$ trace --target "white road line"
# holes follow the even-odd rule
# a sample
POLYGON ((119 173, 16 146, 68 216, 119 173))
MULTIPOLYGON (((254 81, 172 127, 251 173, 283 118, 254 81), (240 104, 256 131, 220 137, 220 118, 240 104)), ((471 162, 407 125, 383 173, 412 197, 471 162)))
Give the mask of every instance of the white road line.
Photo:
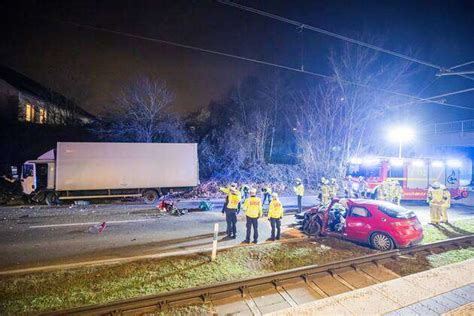
MULTIPOLYGON (((101 222, 85 222, 81 223, 73 223, 59 224, 41 225, 37 225, 29 226, 30 229, 41 228, 63 227, 73 226, 77 226, 96 225, 101 224, 101 222)), ((131 220, 111 221, 104 221, 108 224, 119 224, 123 223, 144 222, 153 221, 156 219, 140 219, 136 220, 131 220)))

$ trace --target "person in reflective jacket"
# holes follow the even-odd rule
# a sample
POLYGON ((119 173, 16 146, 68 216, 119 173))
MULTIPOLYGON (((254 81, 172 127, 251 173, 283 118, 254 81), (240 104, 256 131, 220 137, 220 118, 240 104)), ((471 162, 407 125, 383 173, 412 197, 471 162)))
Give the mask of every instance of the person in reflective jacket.
POLYGON ((263 215, 262 202, 260 198, 256 196, 257 190, 253 188, 250 191, 250 197, 245 200, 243 207, 246 217, 246 239, 242 242, 246 243, 250 243, 250 238, 252 227, 253 229, 253 240, 252 242, 256 244, 258 241, 258 218, 263 215))
POLYGON ((281 239, 280 238, 281 224, 281 220, 283 216, 284 210, 282 204, 279 199, 277 193, 273 193, 272 196, 272 200, 269 205, 268 212, 268 218, 270 222, 271 226, 271 235, 270 240, 272 241, 281 239), (276 230, 276 234, 275 236, 275 232, 276 230))
POLYGON ((297 202, 298 208, 297 213, 301 213, 302 211, 302 199, 304 195, 304 186, 300 178, 296 178, 295 181, 295 185, 293 188, 294 191, 297 197, 297 202))
POLYGON ((237 220, 237 214, 239 213, 240 209, 241 196, 240 192, 237 188, 237 184, 232 183, 229 188, 221 188, 219 189, 227 195, 226 200, 223 208, 222 213, 225 213, 227 227, 226 231, 229 238, 235 239, 237 230, 236 226, 237 220))

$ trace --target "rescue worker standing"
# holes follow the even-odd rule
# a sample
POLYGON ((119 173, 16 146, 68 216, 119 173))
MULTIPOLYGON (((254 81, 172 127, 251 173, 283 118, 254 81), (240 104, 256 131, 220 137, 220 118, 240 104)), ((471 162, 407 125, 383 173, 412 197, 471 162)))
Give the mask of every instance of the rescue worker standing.
POLYGON ((281 221, 284 212, 283 207, 278 197, 278 193, 273 193, 272 196, 272 200, 269 205, 268 214, 268 218, 270 222, 271 226, 271 235, 270 240, 272 241, 281 239, 280 238, 281 225, 281 221), (276 231, 276 236, 275 233, 275 229, 276 231))
POLYGON ((367 182, 363 176, 359 176, 358 181, 358 191, 357 189, 358 194, 358 198, 367 198, 368 184, 367 182))
POLYGON ((388 181, 386 178, 376 191, 376 196, 377 200, 386 201, 388 200, 389 196, 389 186, 388 181))
POLYGON ((229 238, 236 239, 236 231, 237 215, 240 210, 241 194, 237 188, 237 184, 232 183, 229 188, 220 188, 221 191, 227 194, 226 201, 222 213, 225 213, 227 227, 226 231, 229 238))
POLYGON ((266 187, 262 188, 263 198, 263 202, 262 202, 264 205, 267 201, 267 199, 269 204, 271 202, 272 188, 269 186, 264 186, 266 187))
POLYGON ((444 203, 443 195, 443 191, 439 182, 435 182, 428 191, 427 202, 429 203, 430 207, 430 212, 431 224, 435 225, 439 224, 440 218, 440 216, 442 212, 442 207, 444 203))
POLYGON ((249 197, 249 187, 245 184, 244 183, 241 187, 241 193, 243 202, 244 201, 249 197))
POLYGON ((250 197, 245 200, 243 207, 246 217, 246 238, 243 243, 249 243, 250 241, 251 230, 253 227, 253 240, 252 242, 256 244, 258 241, 258 218, 263 215, 262 202, 260 198, 256 196, 257 190, 253 188, 250 191, 250 197))
POLYGON ((403 190, 400 184, 397 180, 392 180, 394 181, 393 194, 393 203, 399 205, 400 205, 403 194, 403 190))
POLYGON ((339 186, 337 182, 336 178, 332 178, 331 180, 330 187, 330 198, 331 200, 337 197, 338 191, 339 193, 339 186))
POLYGON ((443 203, 441 211, 440 222, 448 223, 447 209, 450 208, 451 204, 451 194, 447 187, 443 185, 442 187, 443 191, 443 203))
POLYGON ((353 187, 352 176, 348 175, 344 180, 343 185, 345 196, 347 198, 352 198, 353 196, 353 187))
POLYGON ((330 192, 329 181, 324 177, 322 177, 321 180, 321 188, 320 186, 321 194, 321 203, 322 205, 326 205, 329 204, 330 200, 330 192))
POLYGON ((294 191, 297 197, 297 201, 298 209, 297 213, 301 213, 302 211, 302 199, 304 195, 304 186, 302 183, 300 178, 296 178, 295 181, 295 185, 293 188, 294 191))

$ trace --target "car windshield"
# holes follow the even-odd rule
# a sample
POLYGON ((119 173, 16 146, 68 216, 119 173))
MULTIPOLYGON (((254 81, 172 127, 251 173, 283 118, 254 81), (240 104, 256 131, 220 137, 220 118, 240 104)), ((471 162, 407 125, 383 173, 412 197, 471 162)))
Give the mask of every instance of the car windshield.
POLYGON ((380 205, 379 204, 378 209, 385 214, 393 218, 406 219, 408 219, 416 217, 415 213, 403 207, 389 203, 384 203, 380 205))

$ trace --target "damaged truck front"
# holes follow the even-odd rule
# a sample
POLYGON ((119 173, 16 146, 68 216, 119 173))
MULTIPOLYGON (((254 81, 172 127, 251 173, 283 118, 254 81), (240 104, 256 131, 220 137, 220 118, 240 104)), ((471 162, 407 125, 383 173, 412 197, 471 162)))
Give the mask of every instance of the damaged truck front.
POLYGON ((50 205, 58 204, 62 200, 79 200, 134 197, 143 197, 146 203, 155 203, 160 196, 171 191, 183 191, 198 185, 199 179, 197 144, 193 143, 84 143, 59 142, 55 150, 51 150, 35 160, 30 160, 24 163, 21 176, 23 192, 37 202, 45 202, 50 205))

